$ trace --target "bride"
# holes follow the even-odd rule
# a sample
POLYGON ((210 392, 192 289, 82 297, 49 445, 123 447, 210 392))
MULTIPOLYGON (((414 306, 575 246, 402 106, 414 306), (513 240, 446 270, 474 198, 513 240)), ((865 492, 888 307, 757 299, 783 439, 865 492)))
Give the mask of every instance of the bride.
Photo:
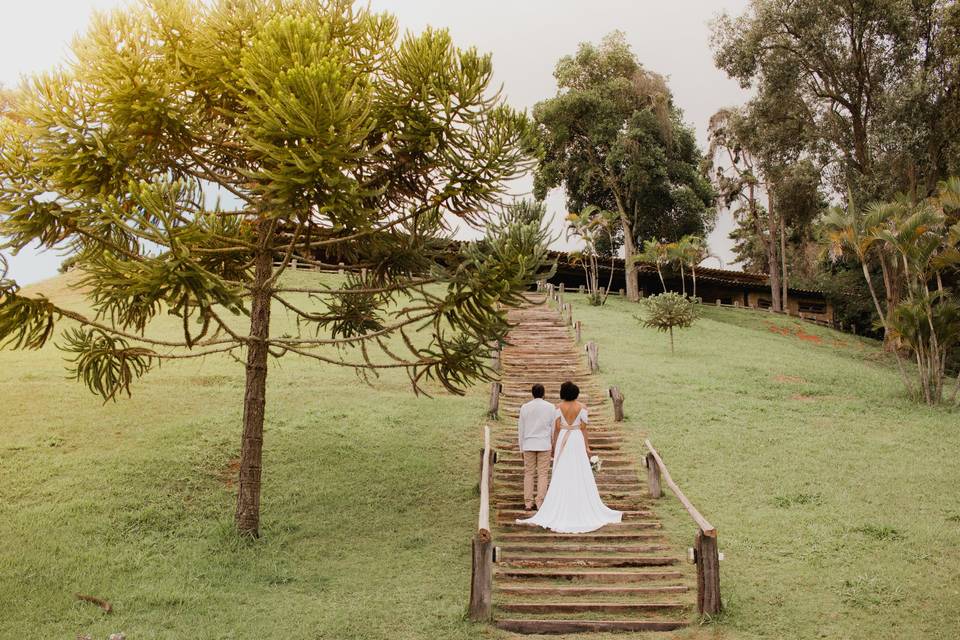
POLYGON ((622 513, 605 506, 600 497, 589 459, 591 455, 587 430, 588 418, 586 407, 577 401, 580 389, 570 381, 561 384, 560 393, 561 402, 557 406, 553 437, 554 446, 552 476, 542 505, 533 517, 526 519, 518 519, 517 523, 537 525, 561 533, 584 533, 596 530, 607 524, 621 522, 622 513))

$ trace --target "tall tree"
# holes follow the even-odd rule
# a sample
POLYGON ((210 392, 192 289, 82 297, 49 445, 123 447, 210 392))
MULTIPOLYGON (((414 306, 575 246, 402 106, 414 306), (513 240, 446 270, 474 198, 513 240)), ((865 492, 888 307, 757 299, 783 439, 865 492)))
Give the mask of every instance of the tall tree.
POLYGON ((540 162, 535 174, 535 195, 542 198, 551 187, 564 186, 569 210, 579 211, 591 204, 618 213, 626 262, 626 292, 631 301, 639 298, 635 258, 641 239, 652 236, 676 239, 687 233, 703 234, 713 222, 712 189, 700 168, 702 158, 691 129, 684 124, 663 78, 641 67, 621 32, 612 32, 598 45, 583 42, 575 55, 562 58, 554 69, 559 91, 556 96, 535 105, 534 112, 540 147, 540 162))
POLYGON ((240 532, 258 536, 262 448, 269 359, 290 354, 373 373, 390 367, 406 370, 416 391, 431 379, 454 393, 487 375, 488 344, 505 336, 508 326, 497 305, 513 303, 545 262, 545 236, 538 221, 522 215, 491 216, 507 181, 527 170, 530 129, 527 120, 490 93, 491 56, 456 48, 445 30, 400 37, 394 17, 355 8, 350 0, 185 0, 157 1, 98 17, 75 46, 73 65, 32 79, 17 98, 14 118, 3 118, 0 133, 0 248, 17 252, 31 243, 72 249, 95 315, 88 316, 39 297, 25 297, 5 271, 0 277, 0 344, 37 349, 53 337, 56 321, 72 320, 59 346, 71 355, 73 375, 108 400, 129 392, 133 381, 162 360, 228 353, 245 359, 246 375, 236 525, 240 532), (291 287, 280 277, 293 261, 323 269, 345 261, 357 270, 342 283, 291 287), (486 240, 465 244, 453 258, 445 237, 453 220, 487 228, 486 240), (163 312, 182 319, 183 339, 169 340, 150 336, 150 322, 163 312), (301 331, 297 336, 271 334, 272 306, 296 313, 301 331), (228 211, 209 201, 214 194, 228 195, 237 205, 228 211))
POLYGON ((954 0, 925 0, 913 3, 900 0, 846 0, 825 3, 817 0, 754 0, 738 19, 723 14, 712 27, 716 64, 746 87, 751 85, 761 93, 778 93, 786 85, 793 87, 804 108, 812 149, 823 156, 833 190, 862 208, 872 201, 889 199, 902 190, 918 200, 935 194, 937 183, 954 171, 960 156, 960 146, 949 132, 960 122, 960 45, 960 10, 954 0))
POLYGON ((773 310, 783 311, 781 283, 781 264, 778 256, 779 222, 774 211, 771 185, 757 156, 757 150, 761 147, 757 123, 746 109, 725 108, 711 116, 708 128, 710 143, 708 162, 715 167, 714 180, 716 189, 724 205, 732 210, 739 223, 753 226, 756 237, 763 246, 770 283, 773 310), (768 205, 765 209, 760 202, 764 190, 768 195, 768 205))

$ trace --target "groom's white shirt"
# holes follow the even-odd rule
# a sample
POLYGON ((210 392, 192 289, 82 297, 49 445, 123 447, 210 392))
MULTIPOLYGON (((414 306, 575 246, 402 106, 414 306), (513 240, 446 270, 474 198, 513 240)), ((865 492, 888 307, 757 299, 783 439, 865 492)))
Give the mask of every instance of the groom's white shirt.
POLYGON ((552 435, 557 410, 554 405, 541 398, 536 398, 522 405, 520 410, 518 424, 519 446, 521 451, 550 451, 552 435))

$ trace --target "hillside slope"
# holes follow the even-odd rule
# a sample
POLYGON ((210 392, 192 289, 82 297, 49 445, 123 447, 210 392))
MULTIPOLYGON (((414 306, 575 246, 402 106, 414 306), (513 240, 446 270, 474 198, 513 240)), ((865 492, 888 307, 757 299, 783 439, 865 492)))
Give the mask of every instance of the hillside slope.
MULTIPOLYGON (((130 638, 252 638, 410 639, 501 637, 500 633, 463 620, 469 587, 469 540, 475 525, 477 448, 487 389, 474 389, 464 398, 415 399, 403 375, 386 375, 367 387, 350 372, 289 358, 270 368, 265 454, 262 541, 239 543, 232 532, 234 458, 239 446, 243 367, 227 358, 167 364, 134 386, 134 397, 105 405, 65 375, 61 354, 51 346, 38 353, 0 351, 0 600, 8 603, 0 620, 0 637, 103 637, 120 630, 130 638), (116 610, 110 615, 74 598, 76 592, 108 599, 116 610)), ((644 432, 656 443, 677 481, 720 531, 723 592, 728 611, 717 624, 682 632, 681 637, 764 638, 954 638, 958 632, 960 533, 958 413, 910 406, 874 344, 779 317, 710 307, 701 323, 677 336, 677 353, 671 357, 665 336, 637 326, 636 308, 616 299, 600 310, 571 295, 586 337, 599 341, 603 381, 625 390, 630 450, 639 456, 644 432)), ((669 495, 658 509, 671 531, 688 531, 690 544, 695 528, 669 495)), ((78 297, 60 278, 39 287, 58 299, 78 297)), ((278 310, 278 332, 293 321, 278 310)), ((170 336, 177 326, 163 319, 170 336)))
MULTIPOLYGON (((960 506, 955 489, 960 481, 960 411, 917 407, 904 396, 901 381, 874 342, 764 312, 706 307, 704 316, 693 328, 677 332, 677 353, 670 355, 667 335, 638 327, 636 307, 616 298, 605 308, 590 308, 584 299, 574 295, 574 317, 584 322, 584 335, 599 342, 602 376, 626 394, 627 422, 648 434, 685 492, 720 531, 722 589, 727 609, 721 627, 736 637, 803 638, 955 638, 960 632, 960 506)), ((679 522, 689 518, 670 498, 679 522)))

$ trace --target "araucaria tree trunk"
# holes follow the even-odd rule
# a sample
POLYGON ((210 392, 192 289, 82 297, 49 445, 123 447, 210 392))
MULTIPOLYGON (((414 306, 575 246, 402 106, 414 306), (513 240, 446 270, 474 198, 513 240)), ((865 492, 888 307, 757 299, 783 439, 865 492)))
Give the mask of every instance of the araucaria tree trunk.
POLYGON ((260 219, 259 249, 255 259, 255 275, 251 300, 250 326, 247 347, 246 376, 244 400, 243 429, 239 475, 239 486, 235 519, 239 533, 259 537, 259 527, 263 434, 265 414, 268 346, 270 322, 272 263, 272 220, 260 219))

